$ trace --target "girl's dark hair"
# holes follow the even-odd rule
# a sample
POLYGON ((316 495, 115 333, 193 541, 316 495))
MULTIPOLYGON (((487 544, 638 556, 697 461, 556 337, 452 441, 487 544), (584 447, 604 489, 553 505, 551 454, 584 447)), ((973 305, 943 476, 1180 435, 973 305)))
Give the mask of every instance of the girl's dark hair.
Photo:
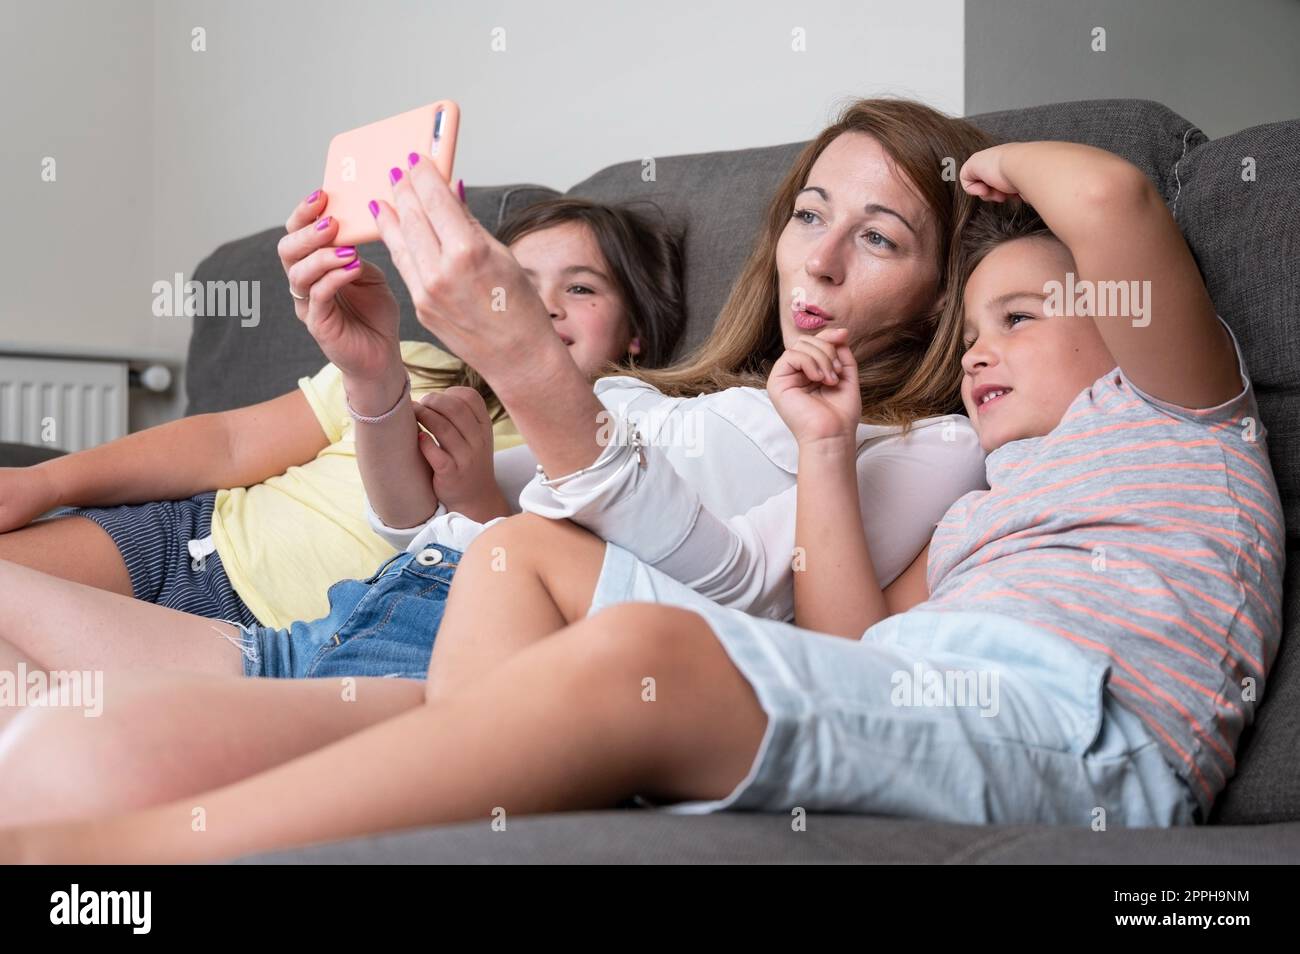
MULTIPOLYGON (((682 257, 680 239, 668 226, 661 212, 649 202, 646 212, 626 206, 614 206, 577 198, 557 198, 536 203, 510 216, 498 229, 497 238, 507 246, 529 234, 569 223, 585 225, 594 236, 630 324, 631 335, 641 340, 636 365, 655 369, 668 363, 685 327, 682 285, 682 257)), ((505 416, 505 410, 481 376, 466 364, 457 369, 434 369, 407 364, 407 370, 438 387, 465 386, 476 389, 483 396, 494 422, 505 416)), ((614 373, 633 364, 630 355, 626 363, 614 362, 600 373, 614 373)))

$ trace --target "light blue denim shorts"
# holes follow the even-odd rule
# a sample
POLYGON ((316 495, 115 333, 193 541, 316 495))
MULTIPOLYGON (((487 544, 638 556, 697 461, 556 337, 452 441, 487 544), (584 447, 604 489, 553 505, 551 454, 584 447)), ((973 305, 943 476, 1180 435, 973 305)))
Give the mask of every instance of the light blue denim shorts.
POLYGON ((1136 715, 1117 704, 1106 688, 1109 667, 1042 630, 997 614, 962 611, 914 611, 889 617, 856 639, 821 634, 721 607, 610 543, 607 548, 591 611, 627 601, 658 602, 695 610, 706 619, 733 662, 753 688, 769 722, 748 776, 724 799, 665 805, 669 812, 693 814, 732 809, 878 814, 969 824, 1036 823, 1101 827, 1164 827, 1197 823, 1199 808, 1189 788, 1168 763, 1136 715))
POLYGON ((320 620, 296 622, 283 629, 261 626, 244 626, 241 642, 245 676, 271 678, 384 677, 425 679, 451 584, 462 554, 453 548, 429 546, 416 553, 401 553, 388 560, 368 579, 339 581, 328 590, 330 612, 320 620))

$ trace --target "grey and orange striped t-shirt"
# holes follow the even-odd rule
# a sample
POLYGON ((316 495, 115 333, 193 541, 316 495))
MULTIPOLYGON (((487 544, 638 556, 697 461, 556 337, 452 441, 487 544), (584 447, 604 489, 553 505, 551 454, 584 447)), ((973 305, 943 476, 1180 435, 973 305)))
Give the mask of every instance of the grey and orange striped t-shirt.
POLYGON ((931 598, 917 609, 1001 612, 1042 629, 1045 638, 1063 638, 1108 663, 1108 692, 1140 717, 1170 763, 1200 800, 1202 819, 1235 770, 1235 746, 1244 727, 1251 722, 1280 641, 1281 590, 1285 556, 1283 516, 1255 398, 1242 362, 1243 392, 1219 407, 1192 410, 1165 403, 1138 390, 1117 367, 1080 393, 1047 436, 1012 441, 990 453, 986 462, 989 490, 967 493, 948 510, 933 536, 927 567, 931 598))

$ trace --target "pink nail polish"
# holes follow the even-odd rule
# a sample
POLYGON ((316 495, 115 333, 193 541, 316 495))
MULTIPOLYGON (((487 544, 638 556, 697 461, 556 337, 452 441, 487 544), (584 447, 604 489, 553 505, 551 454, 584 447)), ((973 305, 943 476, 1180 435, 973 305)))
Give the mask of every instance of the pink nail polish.
POLYGON ((375 200, 371 200, 368 204, 368 207, 373 217, 377 218, 380 210, 378 204, 375 200))
POLYGON ((392 167, 390 170, 390 182, 395 185, 397 183, 402 179, 402 173, 399 167, 392 167))
POLYGON ((458 180, 457 189, 460 200, 464 203, 466 200, 464 184, 462 179, 458 180))
POLYGON ((315 227, 317 231, 322 231, 329 227, 332 220, 330 216, 326 216, 318 221, 315 227))
POLYGON ((355 247, 348 247, 338 247, 336 250, 336 257, 343 258, 351 257, 355 255, 356 251, 355 247))
POLYGON ((315 203, 321 194, 321 190, 318 189, 312 193, 304 200, 307 204, 311 204, 315 203))
POLYGON ((414 167, 418 163, 419 159, 419 154, 415 152, 411 152, 408 156, 408 163, 410 167, 414 167))
POLYGON ((349 263, 348 265, 344 266, 344 270, 354 270, 360 267, 362 263, 360 259, 358 258, 349 263))

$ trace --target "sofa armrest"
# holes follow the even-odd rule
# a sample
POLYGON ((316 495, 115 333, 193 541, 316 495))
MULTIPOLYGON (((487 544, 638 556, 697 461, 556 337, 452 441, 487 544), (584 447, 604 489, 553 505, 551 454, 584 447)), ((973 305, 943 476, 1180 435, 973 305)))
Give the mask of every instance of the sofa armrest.
POLYGON ((65 453, 60 450, 29 445, 0 443, 0 467, 19 467, 32 465, 61 456, 65 453))

